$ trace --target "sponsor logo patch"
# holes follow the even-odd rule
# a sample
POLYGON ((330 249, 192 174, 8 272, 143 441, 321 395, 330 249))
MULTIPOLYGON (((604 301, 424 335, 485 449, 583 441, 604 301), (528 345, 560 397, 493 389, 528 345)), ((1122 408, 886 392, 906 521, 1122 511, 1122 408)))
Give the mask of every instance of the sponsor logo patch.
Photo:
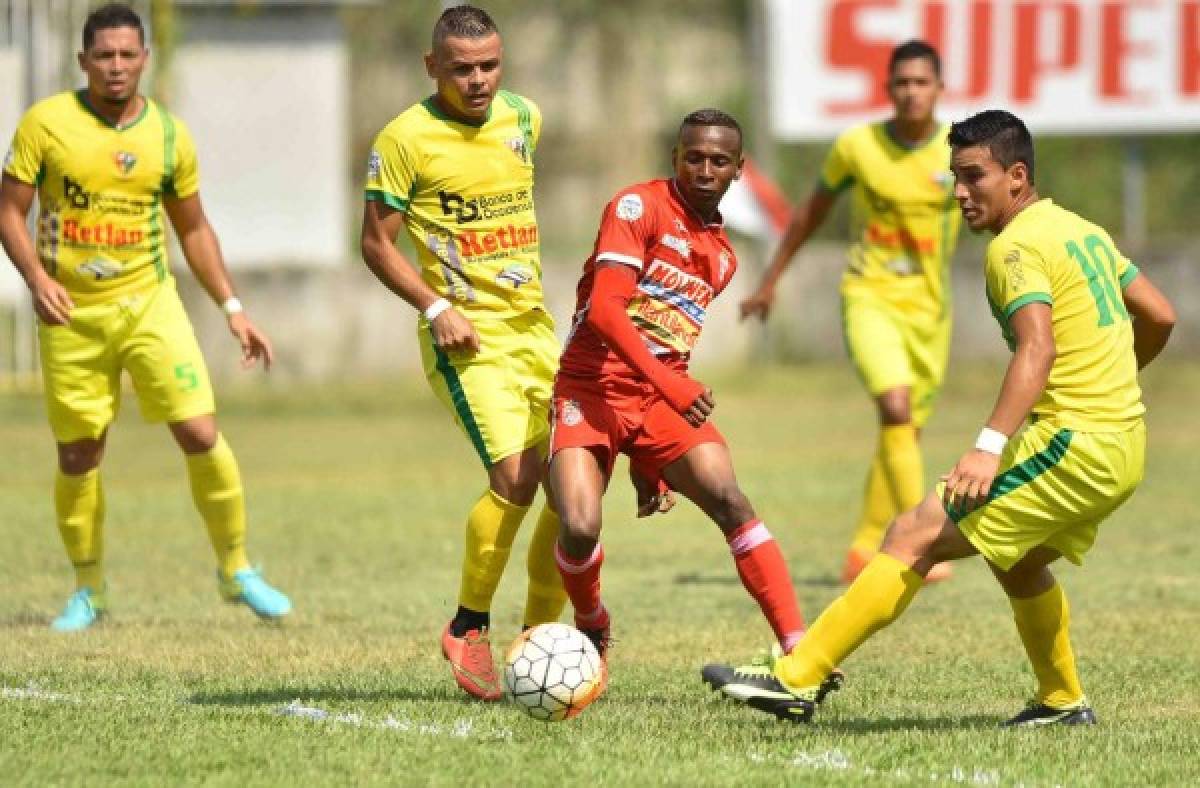
POLYGON ((14 149, 10 147, 7 151, 3 163, 3 168, 6 169, 11 166, 15 158, 15 153, 14 149))
POLYGON ((634 221, 640 218, 644 212, 644 208, 642 200, 640 196, 636 194, 628 194, 621 197, 618 201, 616 208, 616 214, 617 218, 627 221, 634 221))
POLYGON ((578 402, 574 400, 566 400, 562 403, 561 416, 561 420, 564 425, 570 427, 575 426, 581 423, 583 419, 583 415, 578 402))
POLYGON ((368 158, 367 167, 367 178, 372 180, 376 179, 380 176, 382 161, 381 155, 377 150, 372 150, 368 158))
POLYGON ((116 278, 121 272, 121 267, 113 262, 97 257, 89 260, 78 267, 79 272, 91 274, 98 281, 108 280, 116 278))
POLYGON ((664 234, 661 240, 662 244, 675 251, 685 259, 690 259, 690 244, 685 240, 681 239, 669 234, 664 234))
POLYGON ((517 265, 513 265, 507 267, 497 274, 496 281, 499 284, 508 283, 512 285, 514 289, 518 289, 522 285, 533 281, 534 278, 533 273, 528 267, 517 265))

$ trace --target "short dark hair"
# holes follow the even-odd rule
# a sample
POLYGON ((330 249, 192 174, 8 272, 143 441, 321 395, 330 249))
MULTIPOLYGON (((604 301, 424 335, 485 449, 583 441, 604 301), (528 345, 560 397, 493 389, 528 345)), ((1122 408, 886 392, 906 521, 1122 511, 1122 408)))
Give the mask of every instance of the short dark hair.
POLYGON ((687 127, 696 126, 719 126, 733 129, 737 132, 740 148, 743 138, 743 131, 737 120, 732 116, 718 109, 712 108, 705 108, 691 112, 683 118, 679 130, 680 138, 687 127))
POLYGON ((896 67, 899 63, 911 60, 924 58, 930 61, 936 76, 940 79, 942 75, 942 65, 940 55, 934 47, 925 41, 917 39, 911 39, 898 45, 893 49, 889 59, 888 68, 889 79, 894 72, 896 67))
POLYGON ((144 27, 140 17, 130 6, 124 3, 109 3, 90 12, 86 18, 82 33, 82 42, 84 50, 90 49, 94 45, 96 33, 101 30, 128 27, 135 29, 138 33, 139 39, 144 45, 145 39, 144 27))
POLYGON ((1031 134, 1021 119, 1006 110, 993 109, 984 111, 952 124, 948 137, 949 144, 954 148, 981 146, 987 147, 993 159, 1006 169, 1019 161, 1026 166, 1029 183, 1034 184, 1034 148, 1031 134))
POLYGON ((432 36, 432 45, 435 50, 448 36, 472 39, 484 37, 490 34, 499 32, 495 22, 485 10, 468 4, 463 4, 447 8, 440 16, 434 26, 432 36))

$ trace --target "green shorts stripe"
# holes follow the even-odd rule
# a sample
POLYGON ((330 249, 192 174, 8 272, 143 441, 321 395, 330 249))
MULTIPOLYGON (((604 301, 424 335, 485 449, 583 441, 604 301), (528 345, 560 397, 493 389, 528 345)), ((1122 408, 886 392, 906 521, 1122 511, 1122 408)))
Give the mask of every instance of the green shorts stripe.
MULTIPOLYGON (((1057 465, 1064 458, 1074 434, 1072 430, 1062 429, 1057 432, 1045 448, 1022 462, 1004 471, 994 479, 985 504, 1010 493, 1040 476, 1057 465)), ((954 509, 945 504, 945 511, 953 522, 957 523, 971 513, 954 509)))
POLYGON ((457 372, 447 355, 433 342, 433 348, 436 358, 436 368, 443 378, 449 391, 454 407, 466 430, 474 447, 485 466, 491 468, 492 462, 478 424, 472 412, 457 372))

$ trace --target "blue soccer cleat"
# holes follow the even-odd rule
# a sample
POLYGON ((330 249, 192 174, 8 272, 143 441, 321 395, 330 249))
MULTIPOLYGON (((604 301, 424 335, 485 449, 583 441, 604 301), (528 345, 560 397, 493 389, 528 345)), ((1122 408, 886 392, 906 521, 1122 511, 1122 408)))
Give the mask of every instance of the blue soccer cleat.
POLYGON ((232 578, 227 578, 218 570, 217 574, 219 590, 226 601, 235 604, 244 604, 262 619, 276 620, 288 614, 292 608, 289 598, 283 593, 269 585, 262 577, 260 571, 255 568, 246 568, 237 571, 232 578))
POLYGON ((106 608, 106 600, 104 592, 94 592, 88 586, 77 590, 69 598, 62 614, 53 620, 51 624, 51 629, 59 632, 71 632, 80 631, 88 628, 98 621, 103 615, 106 608))

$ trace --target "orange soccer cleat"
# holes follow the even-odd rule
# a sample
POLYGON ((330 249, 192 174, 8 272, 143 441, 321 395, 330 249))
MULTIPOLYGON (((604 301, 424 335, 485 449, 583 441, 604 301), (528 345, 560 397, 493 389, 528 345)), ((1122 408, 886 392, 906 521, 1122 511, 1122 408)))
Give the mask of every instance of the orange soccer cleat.
POLYGON ((848 585, 852 583, 874 556, 875 553, 852 548, 848 553, 840 577, 840 583, 843 585, 848 585))
POLYGON ((502 696, 502 691, 495 669, 487 628, 469 630, 461 637, 454 636, 448 623, 441 639, 443 655, 450 663, 456 683, 466 692, 472 696, 485 701, 498 701, 502 696))

